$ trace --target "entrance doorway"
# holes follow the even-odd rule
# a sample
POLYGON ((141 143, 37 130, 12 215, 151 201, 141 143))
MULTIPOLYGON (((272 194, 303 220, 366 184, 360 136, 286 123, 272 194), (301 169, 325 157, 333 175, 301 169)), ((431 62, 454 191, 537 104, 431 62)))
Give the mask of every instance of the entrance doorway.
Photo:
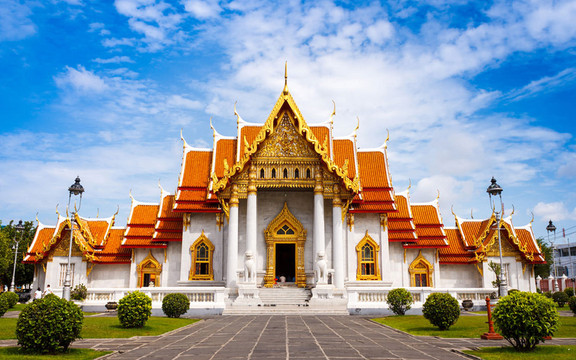
POLYGON ((287 282, 295 283, 296 279, 296 243, 275 243, 275 264, 276 262, 275 271, 276 269, 275 275, 276 279, 280 279, 281 276, 285 276, 287 282))

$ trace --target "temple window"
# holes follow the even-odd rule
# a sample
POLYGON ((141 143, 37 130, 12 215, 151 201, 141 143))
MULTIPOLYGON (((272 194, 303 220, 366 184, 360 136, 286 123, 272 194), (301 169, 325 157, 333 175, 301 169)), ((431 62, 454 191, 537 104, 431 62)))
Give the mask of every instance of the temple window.
POLYGON ((271 176, 271 178, 276 178, 276 169, 272 169, 271 176))
POLYGON ((306 177, 307 179, 311 178, 311 171, 312 170, 308 169, 306 171, 306 177))
POLYGON ((214 248, 213 244, 210 241, 203 233, 201 235, 190 248, 192 260, 192 263, 190 271, 189 280, 213 280, 213 268, 212 263, 214 248))
POLYGON ((409 268, 411 283, 411 287, 431 287, 431 275, 433 271, 433 265, 422 256, 421 251, 418 256, 411 264, 409 268))
POLYGON ((293 229, 286 224, 285 224, 277 231, 277 235, 294 235, 295 233, 293 229))
POLYGON ((287 168, 284 168, 283 173, 283 178, 286 178, 284 179, 288 178, 288 172, 287 168))
POLYGON ((299 177, 299 170, 297 169, 295 169, 294 174, 294 178, 298 179, 299 177))
POLYGON ((366 232, 365 236, 356 247, 358 261, 357 276, 357 280, 381 280, 378 260, 379 246, 366 232))
POLYGON ((260 177, 262 180, 265 176, 265 172, 263 168, 260 170, 260 177))
POLYGON ((149 251, 149 253, 143 261, 138 264, 137 268, 138 278, 138 287, 156 287, 160 286, 160 275, 162 270, 162 266, 149 251))

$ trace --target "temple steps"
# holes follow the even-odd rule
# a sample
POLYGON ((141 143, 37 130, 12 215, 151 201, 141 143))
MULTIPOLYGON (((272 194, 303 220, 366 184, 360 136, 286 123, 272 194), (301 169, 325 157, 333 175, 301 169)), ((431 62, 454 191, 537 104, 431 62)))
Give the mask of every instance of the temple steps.
POLYGON ((346 306, 313 306, 308 303, 312 295, 309 289, 293 287, 287 287, 277 288, 258 288, 259 292, 260 304, 244 304, 232 303, 227 305, 223 312, 223 315, 350 315, 346 306))

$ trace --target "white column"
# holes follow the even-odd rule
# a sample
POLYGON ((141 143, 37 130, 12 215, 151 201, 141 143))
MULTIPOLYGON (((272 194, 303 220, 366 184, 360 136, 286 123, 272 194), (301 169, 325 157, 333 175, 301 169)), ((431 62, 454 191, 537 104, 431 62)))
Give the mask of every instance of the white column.
POLYGON ((235 287, 237 284, 238 244, 238 190, 237 185, 233 184, 232 187, 232 195, 229 204, 229 217, 227 259, 227 278, 226 283, 227 287, 235 287))
POLYGON ((336 288, 343 289, 344 287, 345 270, 344 265, 344 247, 342 233, 343 232, 342 225, 342 203, 340 197, 340 188, 338 184, 334 184, 333 212, 332 218, 333 228, 333 240, 332 244, 333 250, 333 255, 334 279, 333 283, 336 288))
POLYGON ((314 257, 313 264, 316 264, 318 258, 318 254, 321 250, 325 252, 325 237, 324 214, 324 202, 322 178, 322 174, 320 166, 315 167, 315 177, 314 200, 314 209, 313 242, 313 255, 314 257))
MULTIPOLYGON (((247 203, 246 226, 246 253, 250 252, 255 260, 253 261, 257 261, 257 245, 256 247, 257 239, 257 192, 255 183, 256 177, 256 169, 254 165, 251 165, 249 172, 249 179, 247 195, 247 203)), ((257 281, 255 277, 253 281, 257 281)))
POLYGON ((382 279, 390 277, 390 255, 388 235, 387 216, 386 214, 380 214, 380 244, 381 255, 380 259, 381 265, 381 271, 382 279))

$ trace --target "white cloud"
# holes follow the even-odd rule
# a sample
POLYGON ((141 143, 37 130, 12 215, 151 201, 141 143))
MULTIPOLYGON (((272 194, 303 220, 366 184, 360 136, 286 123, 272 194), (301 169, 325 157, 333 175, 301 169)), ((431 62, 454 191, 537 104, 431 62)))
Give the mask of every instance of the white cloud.
POLYGON ((97 58, 92 61, 103 64, 116 63, 134 63, 134 62, 130 57, 126 56, 113 56, 115 57, 105 59, 101 58, 97 58))
POLYGON ((555 221, 570 220, 576 220, 576 207, 571 211, 567 209, 565 202, 554 202, 548 203, 542 202, 538 202, 533 210, 534 215, 542 219, 542 221, 546 221, 551 220, 555 221))
POLYGON ((542 93, 548 93, 556 90, 560 87, 565 86, 575 81, 576 79, 576 68, 568 68, 553 76, 546 76, 540 79, 532 81, 528 84, 520 89, 516 89, 507 94, 505 98, 512 101, 516 101, 542 93))
POLYGON ((15 41, 24 39, 33 35, 36 33, 36 26, 30 18, 32 11, 26 4, 22 4, 16 1, 6 0, 0 0, 0 41, 15 41))
POLYGON ((185 98, 179 95, 173 95, 168 98, 168 105, 173 107, 177 107, 185 109, 193 109, 195 110, 200 109, 204 106, 202 102, 185 98))
POLYGON ((222 10, 220 6, 218 0, 210 0, 206 1, 196 0, 186 0, 184 2, 185 10, 191 13, 195 17, 201 19, 212 18, 218 16, 222 10))
POLYGON ((86 70, 83 66, 79 65, 77 69, 66 66, 66 72, 55 77, 54 79, 58 87, 62 88, 69 86, 81 92, 88 93, 99 93, 108 89, 108 87, 104 80, 90 71, 86 70))

